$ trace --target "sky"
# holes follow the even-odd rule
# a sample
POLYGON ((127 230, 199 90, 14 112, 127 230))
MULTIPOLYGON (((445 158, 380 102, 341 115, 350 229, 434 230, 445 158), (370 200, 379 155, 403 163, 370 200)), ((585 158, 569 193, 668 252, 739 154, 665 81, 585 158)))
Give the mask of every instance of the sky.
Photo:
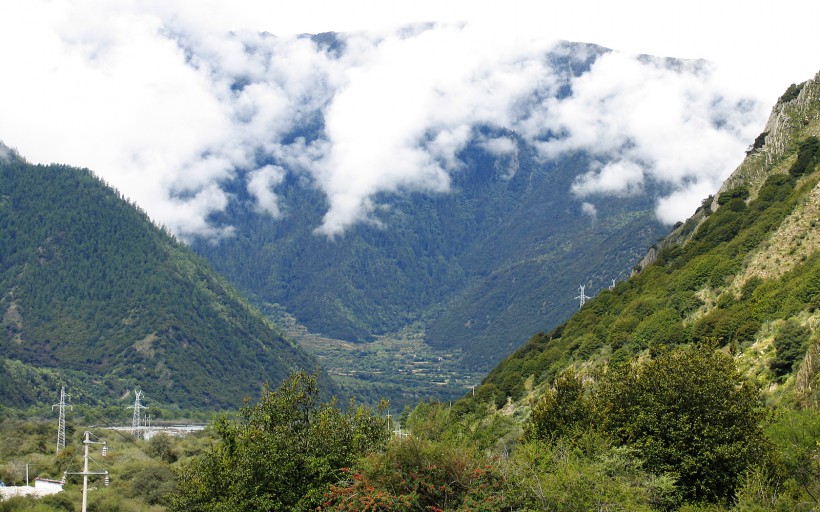
MULTIPOLYGON (((89 168, 184 240, 200 237, 216 240, 233 234, 232 227, 214 224, 210 218, 236 200, 224 184, 240 178, 258 211, 277 223, 288 214, 276 192, 287 173, 296 173, 327 195, 329 208, 315 234, 335 238, 357 222, 374 222, 377 195, 384 192, 450 193, 450 175, 462 167, 458 157, 479 124, 510 129, 535 146, 544 160, 583 149, 593 161, 569 190, 588 213, 608 197, 640 193, 649 181, 663 184, 667 192, 658 199, 656 214, 666 224, 685 219, 733 171, 762 127, 775 101, 788 85, 812 78, 820 69, 820 2, 807 0, 706 2, 604 1, 543 2, 317 0, 283 1, 147 0, 4 0, 0 5, 0 58, 4 64, 0 90, 0 140, 33 163, 62 163, 89 168), (571 78, 572 96, 556 99, 562 73, 544 61, 545 53, 560 51, 559 40, 593 43, 616 50, 597 59, 589 72, 571 78), (343 49, 329 51, 299 33, 343 32, 343 49), (324 124, 323 136, 309 140, 293 134, 320 118, 324 124), (639 54, 692 59, 674 69, 658 59, 639 59, 639 54)), ((510 138, 480 141, 487 151, 503 154, 517 151, 510 138)))

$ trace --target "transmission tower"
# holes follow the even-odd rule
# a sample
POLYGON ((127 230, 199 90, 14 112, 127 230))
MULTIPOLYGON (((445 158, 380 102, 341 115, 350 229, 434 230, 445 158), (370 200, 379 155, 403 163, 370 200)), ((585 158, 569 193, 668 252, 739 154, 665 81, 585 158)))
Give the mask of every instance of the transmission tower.
POLYGON ((581 309, 585 303, 587 299, 590 299, 591 297, 585 295, 585 285, 579 285, 579 289, 580 291, 579 296, 575 297, 574 300, 579 300, 580 304, 578 309, 581 309))
POLYGON ((52 406, 52 411, 57 406, 59 418, 58 421, 57 444, 56 451, 58 455, 60 451, 65 448, 65 407, 72 407, 67 402, 71 395, 66 394, 64 387, 61 387, 59 403, 52 406))
POLYGON ((140 389, 135 389, 135 400, 134 405, 128 407, 134 409, 133 413, 132 422, 132 432, 134 436, 139 437, 141 433, 142 428, 141 421, 141 409, 148 409, 148 407, 144 406, 140 403, 143 394, 140 389))

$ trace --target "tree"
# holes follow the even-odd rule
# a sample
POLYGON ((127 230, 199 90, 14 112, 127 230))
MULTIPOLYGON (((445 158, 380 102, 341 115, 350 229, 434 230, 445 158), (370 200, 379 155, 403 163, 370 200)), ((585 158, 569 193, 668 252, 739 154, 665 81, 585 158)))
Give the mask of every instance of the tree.
POLYGON ((578 435, 591 426, 592 416, 592 410, 585 393, 582 377, 571 368, 566 370, 555 380, 553 388, 547 391, 533 408, 531 419, 527 427, 527 437, 531 439, 548 440, 554 440, 560 437, 578 435))
POLYGON ((147 453, 151 456, 164 462, 170 464, 175 462, 178 458, 178 454, 175 448, 174 443, 170 436, 164 433, 160 433, 151 437, 148 443, 147 449, 147 453))
POLYGON ((679 347, 660 352, 654 359, 637 359, 612 371, 605 377, 595 398, 604 427, 618 442, 634 447, 645 461, 647 471, 656 474, 676 474, 685 499, 692 501, 727 502, 732 498, 744 472, 756 462, 765 451, 766 442, 760 426, 763 415, 759 390, 737 371, 732 357, 708 344, 679 347))
POLYGON ((180 470, 177 493, 169 510, 184 511, 245 511, 314 510, 321 502, 330 485, 340 479, 342 468, 349 466, 360 456, 383 446, 387 437, 386 423, 369 408, 351 406, 342 412, 334 401, 320 403, 317 376, 299 372, 293 374, 274 391, 265 390, 259 402, 242 408, 238 418, 232 420, 222 417, 213 427, 219 443, 180 470))
POLYGON ((786 322, 774 339, 774 343, 776 351, 775 357, 770 364, 770 368, 776 376, 781 378, 792 372, 794 365, 802 358, 806 351, 808 339, 811 335, 810 329, 801 325, 800 323, 792 319, 786 322))

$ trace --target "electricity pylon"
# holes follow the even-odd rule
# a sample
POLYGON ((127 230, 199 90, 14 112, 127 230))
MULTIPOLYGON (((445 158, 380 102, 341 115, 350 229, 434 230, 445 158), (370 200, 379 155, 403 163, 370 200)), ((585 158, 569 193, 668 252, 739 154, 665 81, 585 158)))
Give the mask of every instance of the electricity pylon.
POLYGON ((135 389, 135 400, 134 405, 128 407, 134 409, 133 413, 132 422, 132 432, 134 436, 139 437, 141 430, 141 409, 148 409, 148 407, 144 406, 140 403, 143 394, 140 389, 135 389))
POLYGON ((591 297, 585 295, 585 285, 579 285, 579 288, 580 292, 579 296, 575 297, 574 300, 579 300, 580 302, 579 309, 581 309, 585 303, 587 299, 590 299, 591 297))
POLYGON ((60 450, 65 449, 65 407, 71 407, 71 405, 67 404, 66 400, 70 399, 70 395, 66 394, 64 387, 61 387, 59 403, 52 406, 52 411, 56 406, 58 409, 58 417, 59 415, 58 423, 57 442, 56 453, 59 454, 60 450))

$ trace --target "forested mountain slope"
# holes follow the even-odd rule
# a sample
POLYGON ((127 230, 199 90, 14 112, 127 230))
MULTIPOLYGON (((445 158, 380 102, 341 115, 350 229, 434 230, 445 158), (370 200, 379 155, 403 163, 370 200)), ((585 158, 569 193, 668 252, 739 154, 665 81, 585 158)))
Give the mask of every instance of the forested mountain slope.
POLYGON ((716 198, 707 198, 698 213, 655 247, 634 276, 603 292, 550 334, 540 333, 499 365, 476 390, 455 403, 426 401, 396 417, 373 420, 372 411, 360 409, 358 422, 346 422, 329 406, 313 403, 314 415, 281 413, 306 396, 304 376, 296 376, 258 405, 243 408, 241 420, 222 423, 213 447, 184 469, 170 510, 208 510, 220 507, 266 510, 274 504, 289 503, 294 510, 350 511, 355 510, 603 510, 708 512, 775 511, 816 511, 820 506, 820 391, 820 240, 817 234, 820 209, 820 76, 791 90, 778 101, 765 134, 750 146, 748 157, 716 198), (352 438, 373 441, 351 460, 351 443, 306 443, 294 448, 288 434, 298 428, 349 440, 351 434, 330 433, 331 427, 353 428, 371 425, 373 438, 362 432, 352 438), (276 457, 311 467, 336 469, 287 475, 266 461, 276 457), (259 473, 240 470, 251 464, 259 473))
MULTIPOLYGON (((37 402, 51 402, 60 385, 68 384, 76 403, 109 403, 134 387, 140 387, 152 401, 186 407, 216 408, 236 405, 245 396, 256 397, 264 382, 278 382, 293 368, 315 369, 317 363, 286 338, 205 263, 88 171, 60 165, 33 166, 7 148, 0 145, 0 354, 0 404, 21 406, 37 402)), ((324 383, 331 391, 334 385, 325 378, 324 383)))
POLYGON ((706 199, 696 214, 657 245, 641 263, 641 271, 612 290, 604 290, 564 324, 550 332, 534 335, 526 344, 495 368, 466 403, 494 402, 499 407, 511 400, 519 400, 541 386, 549 385, 563 369, 571 365, 589 371, 608 362, 610 366, 664 346, 714 342, 731 354, 750 377, 774 393, 785 393, 793 400, 817 406, 818 400, 820 330, 820 140, 820 75, 785 92, 774 108, 764 133, 750 146, 747 158, 728 180, 717 197, 706 199))
MULTIPOLYGON (((600 201, 595 211, 585 210, 583 200, 569 192, 577 177, 589 171, 593 158, 582 151, 546 160, 531 143, 510 129, 482 125, 472 130, 469 143, 457 156, 462 165, 452 173, 449 193, 383 193, 374 197, 374 222, 357 224, 331 240, 315 232, 327 210, 327 199, 304 175, 288 171, 276 190, 283 216, 274 220, 258 211, 242 183, 241 171, 236 177, 235 202, 213 221, 234 227, 236 236, 215 243, 194 240, 192 247, 212 262, 216 269, 261 304, 278 304, 314 333, 347 341, 370 341, 375 336, 394 333, 416 321, 424 325, 426 342, 438 349, 464 351, 465 366, 486 371, 535 331, 559 324, 578 307, 572 300, 580 284, 586 284, 588 293, 610 286, 612 279, 626 279, 636 258, 668 230, 655 219, 654 210, 662 185, 648 183, 641 194, 629 194, 600 201), (493 150, 490 142, 506 145, 504 154, 493 150)), ((572 94, 572 78, 585 74, 606 49, 592 45, 568 43, 543 57, 553 67, 559 86, 542 94, 563 98, 572 94)), ((292 136, 312 140, 322 135, 322 120, 314 120, 292 136)), ((270 165, 287 165, 274 159, 270 165)))

